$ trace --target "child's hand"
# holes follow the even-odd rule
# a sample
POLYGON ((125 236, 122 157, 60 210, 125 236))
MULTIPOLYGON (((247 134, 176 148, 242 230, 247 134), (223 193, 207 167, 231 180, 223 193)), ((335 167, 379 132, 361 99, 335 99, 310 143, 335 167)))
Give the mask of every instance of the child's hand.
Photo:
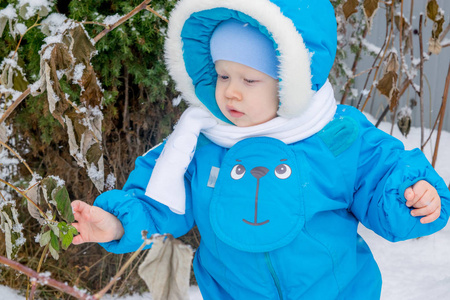
POLYGON ((75 220, 79 222, 71 224, 79 231, 79 235, 75 236, 72 243, 76 245, 87 242, 107 242, 119 239, 123 236, 124 230, 120 221, 113 215, 98 207, 92 206, 84 202, 76 200, 71 203, 75 219, 75 220))
POLYGON ((405 190, 404 196, 407 201, 406 204, 409 207, 414 207, 415 209, 411 210, 411 215, 416 217, 419 216, 426 216, 420 219, 422 224, 430 223, 434 221, 440 216, 441 206, 441 200, 435 188, 427 182, 423 180, 421 180, 405 190))

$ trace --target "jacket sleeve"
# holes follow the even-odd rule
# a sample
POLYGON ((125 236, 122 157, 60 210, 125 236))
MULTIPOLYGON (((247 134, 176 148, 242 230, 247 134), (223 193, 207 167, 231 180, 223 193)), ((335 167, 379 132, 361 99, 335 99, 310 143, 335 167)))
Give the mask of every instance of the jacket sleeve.
MULTIPOLYGON (((121 222, 124 228, 124 235, 120 240, 116 240, 106 243, 100 243, 107 251, 115 253, 125 253, 135 251, 140 247, 143 242, 142 235, 142 230, 147 230, 150 235, 156 233, 162 234, 169 233, 176 237, 184 235, 193 227, 194 221, 192 211, 190 187, 190 181, 185 177, 186 199, 186 211, 184 215, 175 214, 166 206, 146 196, 145 191, 157 158, 159 157, 164 145, 161 145, 156 148, 137 158, 135 162, 135 166, 122 190, 113 190, 103 193, 95 200, 94 205, 99 207, 109 212, 117 217, 121 222)), ((151 245, 145 247, 150 249, 151 245)))
POLYGON ((442 178, 436 172, 419 148, 409 151, 404 150, 403 143, 373 126, 362 113, 356 112, 353 117, 360 124, 359 135, 355 146, 358 147, 357 170, 355 177, 353 200, 350 206, 351 211, 364 225, 389 241, 399 241, 431 234, 443 228, 448 222, 450 202, 450 192, 442 178), (420 223, 420 217, 414 217, 410 215, 411 208, 407 208, 404 193, 407 188, 420 180, 424 180, 434 186, 440 196, 442 205, 440 217, 434 222, 427 224, 420 223))

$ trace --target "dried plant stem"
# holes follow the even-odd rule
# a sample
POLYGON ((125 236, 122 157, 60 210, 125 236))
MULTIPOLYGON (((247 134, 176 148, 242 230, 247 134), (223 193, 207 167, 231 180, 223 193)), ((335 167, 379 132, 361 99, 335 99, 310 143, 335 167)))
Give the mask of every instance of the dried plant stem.
POLYGON ((445 83, 444 92, 441 109, 439 124, 437 135, 436 144, 432 160, 432 166, 435 167, 435 165, 437 158, 440 139, 441 134, 444 121, 444 118, 446 109, 446 105, 448 96, 450 81, 450 65, 449 63, 448 71, 445 83))
POLYGON ((42 24, 38 24, 38 22, 40 17, 38 14, 36 21, 31 27, 27 28, 27 29, 20 37, 20 39, 17 45, 14 53, 11 59, 13 59, 18 51, 18 49, 21 43, 24 36, 28 31, 37 26, 39 26, 42 24))
POLYGON ((26 195, 26 193, 21 190, 13 185, 4 180, 0 178, 0 183, 2 183, 10 187, 19 193, 24 197, 26 198, 29 203, 36 207, 36 208, 44 219, 48 222, 51 223, 58 223, 53 220, 49 219, 48 218, 45 213, 41 210, 37 204, 26 195))
MULTIPOLYGON (((28 300, 28 295, 32 296, 31 297, 30 300, 32 300, 34 299, 34 295, 37 287, 37 282, 35 281, 34 280, 31 284, 31 292, 29 293, 30 282, 28 283, 27 288, 27 292, 26 296, 28 300)), ((46 256, 49 245, 48 243, 44 248, 39 261, 38 267, 36 271, 38 273, 39 273, 45 256, 46 256)))
POLYGON ((128 260, 121 268, 119 271, 103 289, 94 295, 94 299, 101 299, 106 293, 116 282, 126 269, 139 254, 142 250, 147 244, 147 241, 144 241, 137 251, 135 251, 131 257, 128 260))
MULTIPOLYGON (((393 22, 391 22, 391 26, 387 40, 384 45, 384 52, 381 59, 380 60, 378 65, 375 69, 374 79, 376 79, 379 71, 386 55, 388 51, 388 47, 389 47, 393 32, 394 26, 393 22)), ((364 103, 360 111, 364 111, 365 108, 372 95, 372 92, 374 88, 374 86, 372 83, 370 90, 364 103)), ((394 10, 393 3, 389 4, 385 4, 388 6, 391 6, 391 20, 395 19, 394 18, 394 10)), ((360 98, 360 100, 357 107, 358 109, 359 107, 361 100, 360 98)))
POLYGON ((27 88, 15 101, 5 112, 1 117, 0 120, 0 125, 6 118, 10 117, 9 116, 16 107, 30 94, 30 88, 27 88))
POLYGON ((146 9, 154 14, 160 18, 167 23, 168 23, 168 20, 157 12, 150 7, 150 6, 149 4, 146 8, 146 9))
POLYGON ((0 145, 4 146, 6 148, 18 158, 20 162, 24 164, 29 171, 31 175, 34 175, 33 171, 31 169, 24 159, 10 147, 5 143, 0 140, 0 145))
POLYGON ((423 14, 420 14, 419 23, 419 34, 420 56, 420 90, 419 94, 420 102, 420 107, 421 129, 421 149, 423 152, 424 146, 424 113, 423 92, 423 60, 424 62, 423 47, 422 27, 423 23, 423 14))
MULTIPOLYGON (((360 42, 358 51, 355 55, 351 71, 352 71, 352 74, 355 74, 358 62, 360 61, 360 57, 362 52, 363 47, 362 43, 363 39, 365 39, 366 36, 368 31, 368 27, 366 26, 363 36, 360 42)), ((359 75, 355 75, 348 79, 348 80, 346 84, 345 85, 345 90, 341 99, 341 104, 345 104, 345 103, 348 93, 350 89, 350 81, 359 75)), ((369 69, 372 70, 373 68, 369 69)))
POLYGON ((0 256, 0 263, 8 266, 26 275, 31 278, 35 278, 39 283, 47 285, 57 289, 63 292, 79 299, 86 300, 92 300, 96 298, 80 290, 70 286, 66 284, 50 278, 46 275, 41 274, 17 262, 2 256, 0 256))
POLYGON ((97 42, 108 33, 113 30, 117 27, 119 26, 129 19, 142 10, 147 9, 147 5, 152 1, 150 0, 145 0, 139 5, 126 15, 121 18, 115 23, 114 24, 107 27, 94 38, 94 41, 97 42))

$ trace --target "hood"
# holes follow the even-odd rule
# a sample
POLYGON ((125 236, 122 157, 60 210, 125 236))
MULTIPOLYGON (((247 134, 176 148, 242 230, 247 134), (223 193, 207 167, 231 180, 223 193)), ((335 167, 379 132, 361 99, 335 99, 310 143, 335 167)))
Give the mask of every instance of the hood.
POLYGON ((279 69, 279 92, 280 104, 277 115, 287 118, 297 117, 307 110, 313 96, 325 83, 334 61, 337 42, 336 22, 334 10, 329 0, 185 0, 181 0, 171 13, 165 46, 165 58, 169 73, 175 81, 177 90, 181 92, 183 97, 190 106, 206 107, 213 115, 221 120, 229 123, 216 104, 215 95, 215 88, 217 76, 210 52, 210 39, 213 31, 220 22, 233 18, 254 26, 273 41, 280 64, 279 69))

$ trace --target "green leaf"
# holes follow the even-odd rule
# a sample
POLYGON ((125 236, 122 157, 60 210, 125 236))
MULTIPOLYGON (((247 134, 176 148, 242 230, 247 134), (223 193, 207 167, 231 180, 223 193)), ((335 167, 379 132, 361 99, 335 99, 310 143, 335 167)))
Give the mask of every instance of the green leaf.
POLYGON ((63 219, 70 223, 74 222, 74 216, 72 210, 71 203, 68 192, 66 188, 67 187, 61 186, 63 187, 58 187, 53 191, 52 195, 57 204, 57 208, 59 213, 63 219))
POLYGON ((60 233, 61 247, 65 250, 69 247, 72 242, 73 238, 73 230, 70 230, 71 225, 67 225, 65 222, 61 222, 57 225, 60 229, 60 233))
POLYGON ((51 236, 51 230, 48 231, 42 234, 40 239, 39 242, 41 247, 45 246, 46 245, 50 242, 51 236))
POLYGON ((53 233, 53 231, 49 231, 52 233, 50 233, 51 237, 50 243, 51 247, 52 247, 57 251, 61 250, 60 249, 59 244, 59 240, 58 236, 53 233))
POLYGON ((53 233, 57 236, 59 236, 59 231, 60 231, 58 226, 53 224, 48 224, 48 225, 51 229, 53 233))
POLYGON ((52 244, 50 244, 49 250, 52 256, 56 261, 57 259, 58 261, 59 257, 58 251, 53 248, 52 244))

